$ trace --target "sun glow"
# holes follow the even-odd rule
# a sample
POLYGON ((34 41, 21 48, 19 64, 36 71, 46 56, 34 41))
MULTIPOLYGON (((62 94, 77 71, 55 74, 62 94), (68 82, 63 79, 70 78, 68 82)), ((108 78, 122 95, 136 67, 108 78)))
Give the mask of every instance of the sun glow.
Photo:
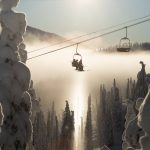
POLYGON ((90 5, 93 3, 93 0, 76 0, 76 3, 81 6, 85 6, 90 5))
POLYGON ((75 148, 73 149, 78 150, 82 149, 81 140, 79 142, 79 139, 81 139, 81 117, 84 117, 85 107, 86 106, 85 101, 85 90, 84 85, 85 87, 84 80, 84 74, 80 73, 82 74, 78 74, 76 79, 75 81, 75 85, 73 91, 72 97, 73 109, 75 112, 75 119, 74 117, 75 121, 75 146, 74 144, 75 148))

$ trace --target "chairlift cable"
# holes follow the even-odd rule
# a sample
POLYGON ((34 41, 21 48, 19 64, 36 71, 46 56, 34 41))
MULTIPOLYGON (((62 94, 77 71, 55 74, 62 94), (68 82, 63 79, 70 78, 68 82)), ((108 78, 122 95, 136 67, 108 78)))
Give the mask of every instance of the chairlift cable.
POLYGON ((29 51, 28 53, 31 53, 39 51, 50 47, 62 44, 67 42, 71 42, 73 40, 81 38, 87 36, 98 33, 98 32, 103 31, 117 27, 128 23, 131 22, 140 20, 145 18, 150 17, 150 14, 148 15, 134 19, 129 20, 125 22, 123 22, 119 24, 107 27, 100 30, 99 30, 85 34, 74 37, 70 39, 65 40, 61 42, 55 43, 44 47, 29 51))
POLYGON ((47 52, 34 56, 27 59, 28 60, 30 60, 38 57, 52 53, 65 49, 73 46, 79 44, 77 45, 84 43, 98 38, 101 37, 114 33, 122 30, 126 28, 130 28, 136 26, 140 24, 142 24, 146 22, 150 21, 150 19, 148 19, 141 21, 127 26, 114 30, 113 30, 109 32, 104 33, 100 35, 92 37, 93 38, 88 38, 88 39, 81 41, 80 42, 71 44, 57 49, 47 52))

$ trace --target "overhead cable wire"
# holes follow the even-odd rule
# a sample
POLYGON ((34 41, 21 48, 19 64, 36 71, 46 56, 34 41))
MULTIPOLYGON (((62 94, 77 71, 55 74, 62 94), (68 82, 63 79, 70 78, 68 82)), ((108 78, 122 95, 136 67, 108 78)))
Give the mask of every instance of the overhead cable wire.
POLYGON ((103 29, 92 32, 85 34, 74 37, 70 39, 64 40, 65 41, 55 43, 44 47, 29 51, 28 53, 31 53, 39 51, 50 47, 62 44, 68 42, 72 42, 70 41, 74 40, 87 36, 98 33, 98 32, 103 31, 117 27, 119 27, 120 26, 131 22, 140 20, 145 18, 150 17, 150 14, 148 15, 134 19, 129 20, 125 22, 115 25, 104 28, 103 29))
POLYGON ((146 20, 141 21, 127 26, 119 28, 120 29, 116 29, 102 34, 97 36, 95 36, 91 38, 86 39, 79 42, 75 43, 62 47, 59 48, 51 51, 40 54, 29 58, 26 60, 30 60, 41 56, 56 52, 70 47, 74 46, 78 44, 78 45, 84 43, 98 38, 101 37, 114 33, 122 30, 128 28, 132 28, 130 27, 136 26, 140 24, 142 24, 146 22, 150 21, 150 19, 146 19, 146 20))

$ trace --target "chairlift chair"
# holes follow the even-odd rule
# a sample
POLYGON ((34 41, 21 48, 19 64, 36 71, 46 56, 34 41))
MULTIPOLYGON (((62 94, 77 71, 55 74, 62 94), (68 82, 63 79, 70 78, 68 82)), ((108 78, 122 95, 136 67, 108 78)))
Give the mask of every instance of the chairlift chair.
POLYGON ((76 70, 80 71, 84 71, 83 68, 84 68, 82 62, 82 55, 78 53, 77 49, 78 51, 78 45, 77 43, 76 52, 73 56, 72 67, 76 67, 76 70))
POLYGON ((79 66, 78 65, 78 61, 82 60, 82 58, 81 54, 77 53, 76 52, 73 56, 72 66, 75 67, 79 66))
POLYGON ((130 39, 126 37, 122 38, 121 38, 119 45, 119 48, 118 46, 117 51, 122 52, 129 52, 131 48, 130 39))
POLYGON ((119 47, 117 49, 118 52, 129 52, 131 49, 131 45, 130 40, 127 36, 127 27, 125 27, 126 31, 126 35, 123 39, 122 37, 119 44, 119 47))

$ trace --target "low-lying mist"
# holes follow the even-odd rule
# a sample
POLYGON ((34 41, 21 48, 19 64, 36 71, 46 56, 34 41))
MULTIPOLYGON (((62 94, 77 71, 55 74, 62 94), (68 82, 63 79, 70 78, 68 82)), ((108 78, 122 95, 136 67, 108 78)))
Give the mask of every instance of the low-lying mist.
MULTIPOLYGON (((46 112, 51 102, 51 101, 55 101, 56 107, 59 111, 63 109, 65 104, 65 100, 68 100, 70 102, 71 108, 78 111, 75 107, 80 106, 78 109, 82 109, 82 111, 86 111, 87 98, 89 93, 93 94, 92 95, 93 101, 99 98, 99 90, 100 84, 105 84, 106 88, 110 89, 111 88, 114 77, 117 81, 117 85, 121 88, 121 93, 122 95, 127 82, 127 78, 131 77, 134 79, 136 79, 137 74, 141 67, 139 63, 142 59, 146 65, 146 71, 150 73, 150 53, 146 52, 141 52, 135 53, 131 52, 127 53, 99 53, 94 50, 85 48, 81 46, 79 47, 79 51, 82 55, 85 72, 78 72, 71 66, 71 62, 73 58, 73 54, 75 53, 75 47, 72 47, 53 53, 29 60, 27 63, 31 71, 32 77, 36 91, 39 97, 41 97, 42 102, 41 103, 46 112)), ((51 50, 52 49, 45 49, 37 53, 37 54, 51 50)), ((29 54, 29 57, 33 55, 34 54, 29 54)), ((55 49, 55 47, 52 48, 55 49)))

